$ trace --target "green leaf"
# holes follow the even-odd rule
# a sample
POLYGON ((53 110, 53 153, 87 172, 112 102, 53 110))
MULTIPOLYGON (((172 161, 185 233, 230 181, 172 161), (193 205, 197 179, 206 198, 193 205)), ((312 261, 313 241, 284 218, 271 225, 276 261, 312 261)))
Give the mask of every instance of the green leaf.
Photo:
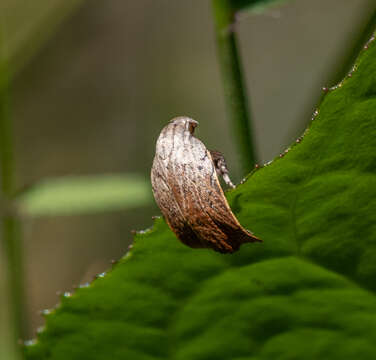
POLYGON ((83 176, 71 176, 46 180, 33 186, 19 196, 17 202, 21 213, 32 216, 53 215, 67 215, 99 212, 132 208, 147 205, 152 201, 150 183, 143 176, 132 174, 124 175, 105 175, 83 176))
POLYGON ((357 62, 358 69, 324 97, 306 136, 280 159, 254 172, 244 184, 227 194, 231 204, 241 223, 264 240, 264 244, 246 244, 234 255, 221 255, 209 250, 195 250, 181 244, 160 218, 151 230, 136 235, 133 248, 108 275, 101 274, 89 287, 80 289, 70 297, 63 297, 61 305, 46 317, 46 328, 38 337, 36 344, 25 348, 28 360, 98 359, 175 359, 230 359, 234 360, 277 359, 353 359, 372 360, 376 358, 376 175, 376 42, 372 41, 357 62))

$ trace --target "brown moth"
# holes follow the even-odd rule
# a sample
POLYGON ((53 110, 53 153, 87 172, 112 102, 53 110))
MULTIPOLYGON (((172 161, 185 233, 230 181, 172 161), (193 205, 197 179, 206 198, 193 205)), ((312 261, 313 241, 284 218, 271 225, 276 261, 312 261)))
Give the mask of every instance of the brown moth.
POLYGON ((225 161, 221 153, 217 151, 209 151, 202 142, 193 135, 198 122, 188 117, 175 117, 162 130, 156 144, 156 151, 151 172, 151 180, 154 197, 163 214, 166 221, 170 228, 183 243, 193 248, 210 248, 222 253, 231 253, 239 249, 241 243, 262 241, 242 227, 232 212, 225 197, 219 182, 218 175, 222 175, 224 180, 229 186, 234 187, 229 177, 225 161))

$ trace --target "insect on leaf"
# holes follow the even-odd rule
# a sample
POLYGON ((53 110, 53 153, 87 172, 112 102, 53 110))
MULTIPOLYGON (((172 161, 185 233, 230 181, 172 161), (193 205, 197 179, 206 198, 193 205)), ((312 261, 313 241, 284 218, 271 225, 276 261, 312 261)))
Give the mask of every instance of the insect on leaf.
MULTIPOLYGON (((261 241, 242 227, 233 214, 229 206, 222 190, 218 179, 216 165, 220 163, 221 159, 214 162, 211 153, 200 140, 193 135, 194 129, 198 125, 197 121, 187 117, 177 117, 170 122, 161 132, 156 145, 156 153, 152 168, 151 177, 154 196, 169 226, 183 243, 194 248, 210 248, 223 253, 230 253, 239 249, 241 243, 261 241)), ((221 155, 217 152, 213 152, 217 159, 221 155)), ((222 165, 225 175, 227 176, 226 166, 222 165)))

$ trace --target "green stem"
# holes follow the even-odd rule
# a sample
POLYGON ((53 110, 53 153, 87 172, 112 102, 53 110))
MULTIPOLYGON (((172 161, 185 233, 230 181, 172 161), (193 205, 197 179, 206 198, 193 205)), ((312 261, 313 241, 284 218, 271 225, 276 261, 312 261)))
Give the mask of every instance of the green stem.
POLYGON ((254 165, 256 159, 255 148, 252 137, 251 120, 248 110, 248 104, 245 85, 243 79, 237 47, 236 36, 234 30, 234 13, 229 0, 212 0, 213 7, 218 54, 224 87, 228 115, 231 123, 234 128, 235 136, 237 142, 243 170, 246 173, 250 172, 254 165))
POLYGON ((8 75, 6 69, 6 65, 0 62, 0 153, 1 195, 7 198, 11 197, 14 191, 13 166, 13 149, 11 125, 11 121, 9 115, 8 79, 8 75))
POLYGON ((22 279, 23 275, 23 271, 21 255, 21 246, 20 227, 19 220, 14 215, 2 215, 2 235, 8 270, 7 271, 7 280, 10 293, 9 299, 10 301, 10 308, 12 316, 13 328, 14 335, 13 337, 16 345, 22 336, 23 314, 24 305, 23 298, 23 284, 22 279))
POLYGON ((13 140, 12 131, 12 125, 9 113, 9 81, 6 61, 2 61, 0 56, 0 200, 1 234, 5 252, 7 267, 7 282, 8 282, 11 316, 15 352, 14 350, 13 358, 20 359, 21 355, 17 343, 21 335, 23 307, 23 298, 21 249, 20 248, 20 225, 16 215, 12 213, 10 206, 15 189, 14 176, 13 140))

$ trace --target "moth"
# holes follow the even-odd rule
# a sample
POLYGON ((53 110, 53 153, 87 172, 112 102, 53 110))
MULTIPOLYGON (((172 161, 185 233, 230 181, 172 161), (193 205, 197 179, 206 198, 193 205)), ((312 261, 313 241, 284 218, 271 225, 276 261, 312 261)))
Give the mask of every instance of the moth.
POLYGON ((249 242, 260 242, 261 240, 242 227, 232 212, 221 188, 218 176, 222 176, 228 186, 234 187, 229 177, 225 159, 219 151, 209 151, 201 141, 194 136, 194 131, 197 126, 198 122, 188 117, 175 117, 162 129, 156 144, 156 151, 151 172, 151 180, 154 197, 168 225, 181 242, 193 248, 209 248, 222 253, 231 253, 238 250, 241 244, 249 242))

